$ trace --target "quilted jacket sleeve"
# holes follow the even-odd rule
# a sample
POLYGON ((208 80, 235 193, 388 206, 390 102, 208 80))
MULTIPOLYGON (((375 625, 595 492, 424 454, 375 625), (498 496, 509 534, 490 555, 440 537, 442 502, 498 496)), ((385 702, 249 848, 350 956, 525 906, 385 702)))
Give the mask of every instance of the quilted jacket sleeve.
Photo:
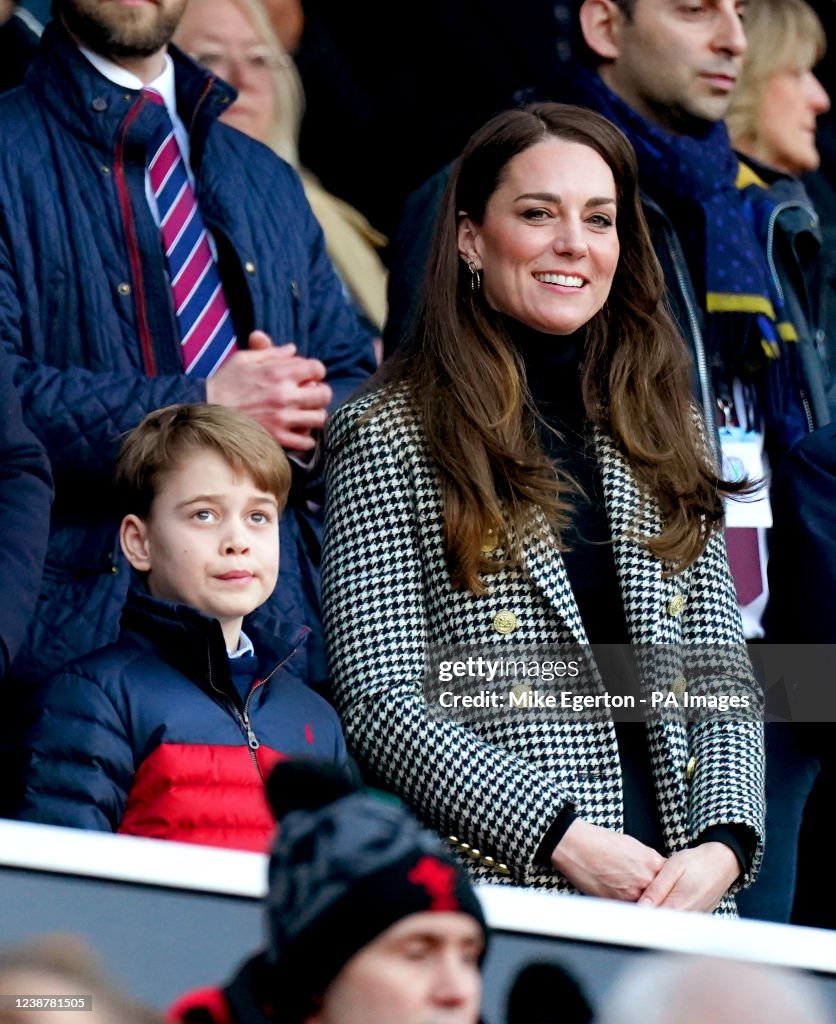
POLYGON ((432 716, 422 688, 428 632, 427 595, 422 569, 421 521, 414 500, 408 446, 373 421, 355 430, 350 427, 356 413, 354 405, 337 412, 332 422, 322 581, 326 640, 335 702, 340 712, 350 749, 364 768, 403 799, 427 825, 445 835, 456 834, 507 865, 518 879, 533 865, 540 842, 568 800, 554 780, 511 751, 481 739, 469 726, 432 716))
POLYGON ((14 375, 27 423, 45 447, 55 475, 110 478, 115 454, 123 434, 134 427, 146 413, 166 404, 205 401, 205 383, 179 375, 151 378, 140 373, 51 366, 28 358, 20 327, 22 317, 18 289, 4 240, 0 240, 0 339, 14 365, 14 375))
POLYGON ((21 819, 29 821, 101 831, 117 831, 122 818, 134 775, 134 760, 126 724, 108 695, 94 678, 82 669, 69 670, 55 679, 44 693, 41 714, 30 738, 31 759, 27 775, 25 799, 21 819))

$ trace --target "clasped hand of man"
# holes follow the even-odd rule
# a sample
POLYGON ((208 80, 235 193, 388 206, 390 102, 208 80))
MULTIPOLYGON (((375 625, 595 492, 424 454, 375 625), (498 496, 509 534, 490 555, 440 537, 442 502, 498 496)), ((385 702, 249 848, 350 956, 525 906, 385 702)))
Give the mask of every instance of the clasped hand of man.
POLYGON ((316 446, 314 432, 324 426, 327 418, 327 409, 332 397, 332 388, 325 382, 326 366, 319 360, 298 356, 295 344, 275 346, 264 331, 254 331, 249 336, 247 349, 238 349, 206 384, 207 401, 237 409, 249 415, 262 424, 283 448, 298 452, 311 452, 316 446))

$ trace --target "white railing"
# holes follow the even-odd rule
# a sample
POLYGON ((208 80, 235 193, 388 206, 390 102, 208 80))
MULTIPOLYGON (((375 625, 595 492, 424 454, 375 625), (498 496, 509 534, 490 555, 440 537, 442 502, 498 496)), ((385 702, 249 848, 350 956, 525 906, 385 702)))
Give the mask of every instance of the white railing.
MULTIPOLYGON (((737 921, 719 920, 711 916, 648 908, 583 897, 570 897, 501 885, 482 885, 478 889, 491 927, 507 933, 634 948, 710 954, 778 964, 836 974, 836 932, 745 920, 737 921)), ((235 897, 247 901, 260 900, 266 889, 266 856, 194 845, 0 820, 0 872, 3 866, 70 877, 74 876, 235 897)))

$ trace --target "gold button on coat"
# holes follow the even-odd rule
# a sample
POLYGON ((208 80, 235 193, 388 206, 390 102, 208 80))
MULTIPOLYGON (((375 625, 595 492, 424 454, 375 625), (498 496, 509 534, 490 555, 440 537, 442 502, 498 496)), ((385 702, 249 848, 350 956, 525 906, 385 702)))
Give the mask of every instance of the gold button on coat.
POLYGON ((517 682, 510 687, 510 693, 514 695, 514 697, 519 699, 527 697, 532 691, 531 685, 523 682, 517 682))
POLYGON ((501 634, 510 634, 517 628, 518 622, 516 615, 512 611, 506 610, 501 610, 494 615, 493 624, 495 630, 501 634))
POLYGON ((674 681, 671 688, 673 694, 678 700, 682 698, 687 688, 687 681, 684 675, 679 674, 674 681))
POLYGON ((117 289, 120 295, 125 296, 129 295, 131 292, 131 286, 127 282, 123 282, 119 284, 117 289))
POLYGON ((693 755, 688 761, 684 771, 684 777, 687 782, 690 782, 693 778, 697 769, 697 759, 693 755))
POLYGON ((682 594, 678 594, 669 600, 667 607, 667 613, 671 616, 675 617, 680 615, 685 605, 685 599, 682 594))

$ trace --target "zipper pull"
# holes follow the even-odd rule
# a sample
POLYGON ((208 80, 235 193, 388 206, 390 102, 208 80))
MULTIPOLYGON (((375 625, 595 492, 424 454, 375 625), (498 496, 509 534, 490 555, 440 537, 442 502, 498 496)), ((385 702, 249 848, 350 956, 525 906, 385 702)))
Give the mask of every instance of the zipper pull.
POLYGON ((249 748, 254 751, 260 748, 260 743, 253 731, 250 722, 248 714, 247 715, 246 710, 243 714, 243 720, 246 732, 249 748))

